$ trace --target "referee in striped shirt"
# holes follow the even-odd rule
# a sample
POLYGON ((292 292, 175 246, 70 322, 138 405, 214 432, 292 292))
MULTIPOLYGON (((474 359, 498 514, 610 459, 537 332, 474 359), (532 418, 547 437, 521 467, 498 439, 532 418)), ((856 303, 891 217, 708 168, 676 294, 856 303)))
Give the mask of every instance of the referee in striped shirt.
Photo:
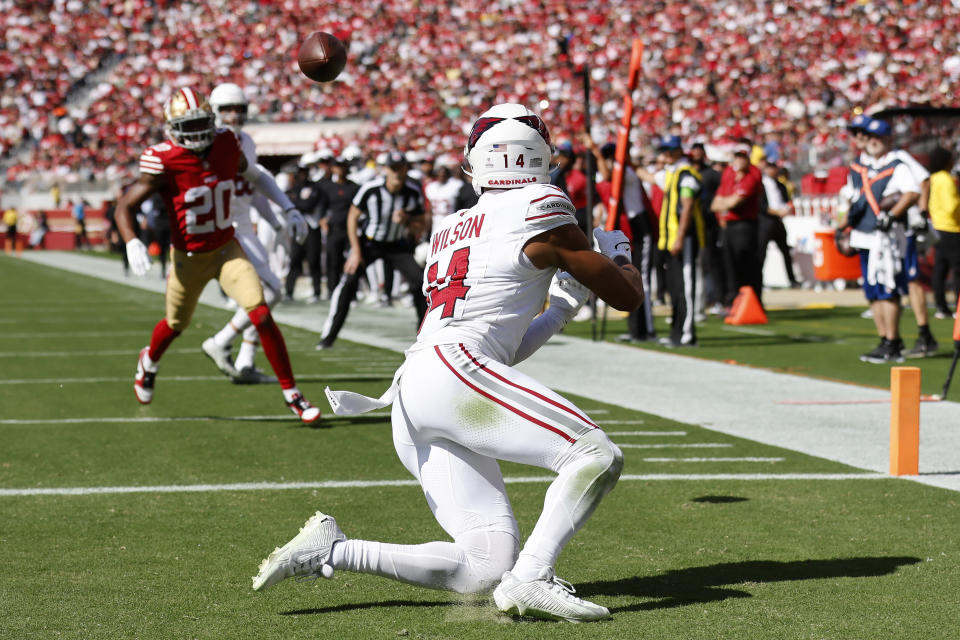
POLYGON ((332 294, 330 308, 317 349, 331 348, 344 324, 352 302, 355 298, 364 267, 379 259, 384 260, 387 266, 397 269, 406 281, 414 298, 417 326, 428 308, 422 289, 423 270, 414 259, 415 240, 426 230, 426 219, 422 192, 407 178, 408 164, 402 152, 389 152, 383 160, 384 174, 363 184, 352 201, 347 220, 347 234, 351 250, 344 266, 344 274, 332 294))

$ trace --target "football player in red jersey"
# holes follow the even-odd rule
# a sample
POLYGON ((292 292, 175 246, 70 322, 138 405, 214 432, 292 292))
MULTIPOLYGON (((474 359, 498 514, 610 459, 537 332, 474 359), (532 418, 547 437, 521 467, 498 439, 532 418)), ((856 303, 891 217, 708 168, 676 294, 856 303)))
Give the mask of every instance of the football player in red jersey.
POLYGON ((116 210, 117 226, 126 244, 131 268, 136 275, 143 275, 151 264, 146 249, 134 232, 130 214, 152 193, 162 193, 171 216, 172 266, 167 279, 165 316, 154 328, 149 345, 140 351, 134 388, 138 401, 145 405, 152 401, 158 361, 175 338, 188 326, 203 288, 210 279, 216 278, 225 292, 246 310, 259 335, 265 353, 281 386, 287 406, 307 424, 318 420, 321 412, 305 399, 296 386, 283 336, 269 312, 257 272, 235 239, 229 212, 237 175, 242 176, 285 210, 287 221, 296 236, 306 236, 307 227, 303 218, 268 173, 249 164, 233 131, 215 128, 213 112, 204 97, 189 87, 175 91, 164 107, 165 131, 169 140, 149 147, 140 157, 140 177, 118 202, 116 210))

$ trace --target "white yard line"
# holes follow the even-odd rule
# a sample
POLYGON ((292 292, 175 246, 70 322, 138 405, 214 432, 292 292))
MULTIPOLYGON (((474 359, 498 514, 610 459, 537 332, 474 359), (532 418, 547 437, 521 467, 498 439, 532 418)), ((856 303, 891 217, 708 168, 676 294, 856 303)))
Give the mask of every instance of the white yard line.
POLYGON ((131 331, 81 331, 59 332, 33 332, 11 333, 0 333, 0 339, 48 338, 101 337, 132 336, 144 336, 144 330, 131 331))
POLYGON ((730 448, 735 445, 724 443, 698 443, 676 444, 627 444, 617 443, 617 446, 621 448, 646 449, 677 448, 730 448))
POLYGON ((705 462, 780 462, 785 460, 785 458, 779 457, 718 457, 714 458, 698 457, 688 457, 684 458, 670 457, 665 457, 661 458, 643 458, 644 462, 694 462, 698 463, 705 462))
MULTIPOLYGON (((0 385, 60 384, 109 383, 132 383, 133 375, 129 376, 116 376, 92 378, 44 378, 0 379, 0 385)), ((335 380, 346 377, 355 380, 361 379, 368 380, 386 380, 390 378, 390 374, 351 373, 343 374, 335 373, 331 374, 317 373, 297 373, 296 378, 303 381, 335 380)), ((166 382, 186 382, 227 380, 226 376, 222 375, 198 376, 166 376, 161 375, 160 379, 166 382)))
MULTIPOLYGON (((45 495, 59 495, 68 496, 143 493, 167 493, 245 491, 267 491, 301 489, 339 489, 420 486, 413 478, 404 480, 354 481, 330 481, 275 483, 265 482, 251 483, 179 485, 75 487, 0 489, 0 497, 15 497, 45 495)), ((866 480, 889 479, 888 475, 871 473, 850 474, 812 473, 791 473, 787 474, 637 474, 621 476, 620 481, 708 481, 719 480, 750 481, 773 480, 866 480)), ((554 476, 505 478, 506 484, 535 483, 550 483, 554 476)))
POLYGON ((686 436, 688 432, 684 431, 613 431, 615 432, 605 431, 608 436, 638 436, 642 437, 645 436, 686 436))

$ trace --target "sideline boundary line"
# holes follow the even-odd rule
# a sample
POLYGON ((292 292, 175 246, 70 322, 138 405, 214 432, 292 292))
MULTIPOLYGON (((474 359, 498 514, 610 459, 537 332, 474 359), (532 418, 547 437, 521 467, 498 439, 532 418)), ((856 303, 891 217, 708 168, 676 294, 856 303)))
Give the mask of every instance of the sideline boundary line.
MULTIPOLYGON (((169 493, 314 489, 367 488, 390 487, 420 487, 415 479, 403 480, 355 481, 332 481, 273 483, 268 482, 250 483, 145 486, 119 486, 0 489, 0 497, 17 497, 47 495, 59 495, 64 496, 142 493, 169 493)), ((747 481, 770 480, 825 480, 830 481, 896 479, 890 475, 875 473, 786 473, 782 474, 658 474, 622 475, 620 481, 707 481, 720 480, 747 481)), ((504 478, 505 484, 550 483, 555 477, 541 476, 504 478)))

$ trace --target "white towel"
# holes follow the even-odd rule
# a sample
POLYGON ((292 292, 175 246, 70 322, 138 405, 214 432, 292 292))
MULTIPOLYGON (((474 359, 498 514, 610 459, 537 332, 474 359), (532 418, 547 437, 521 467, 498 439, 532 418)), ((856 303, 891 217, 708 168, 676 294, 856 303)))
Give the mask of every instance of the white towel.
POLYGON ((896 278, 903 268, 903 256, 899 237, 904 232, 897 228, 886 232, 882 232, 878 230, 873 232, 875 245, 868 253, 867 273, 866 278, 869 285, 881 285, 892 292, 897 287, 896 278))
POLYGON ((331 390, 329 386, 325 388, 325 394, 335 415, 348 416, 361 414, 391 405, 399 391, 399 381, 405 365, 401 365, 395 373, 391 386, 378 398, 374 399, 355 392, 331 390))

